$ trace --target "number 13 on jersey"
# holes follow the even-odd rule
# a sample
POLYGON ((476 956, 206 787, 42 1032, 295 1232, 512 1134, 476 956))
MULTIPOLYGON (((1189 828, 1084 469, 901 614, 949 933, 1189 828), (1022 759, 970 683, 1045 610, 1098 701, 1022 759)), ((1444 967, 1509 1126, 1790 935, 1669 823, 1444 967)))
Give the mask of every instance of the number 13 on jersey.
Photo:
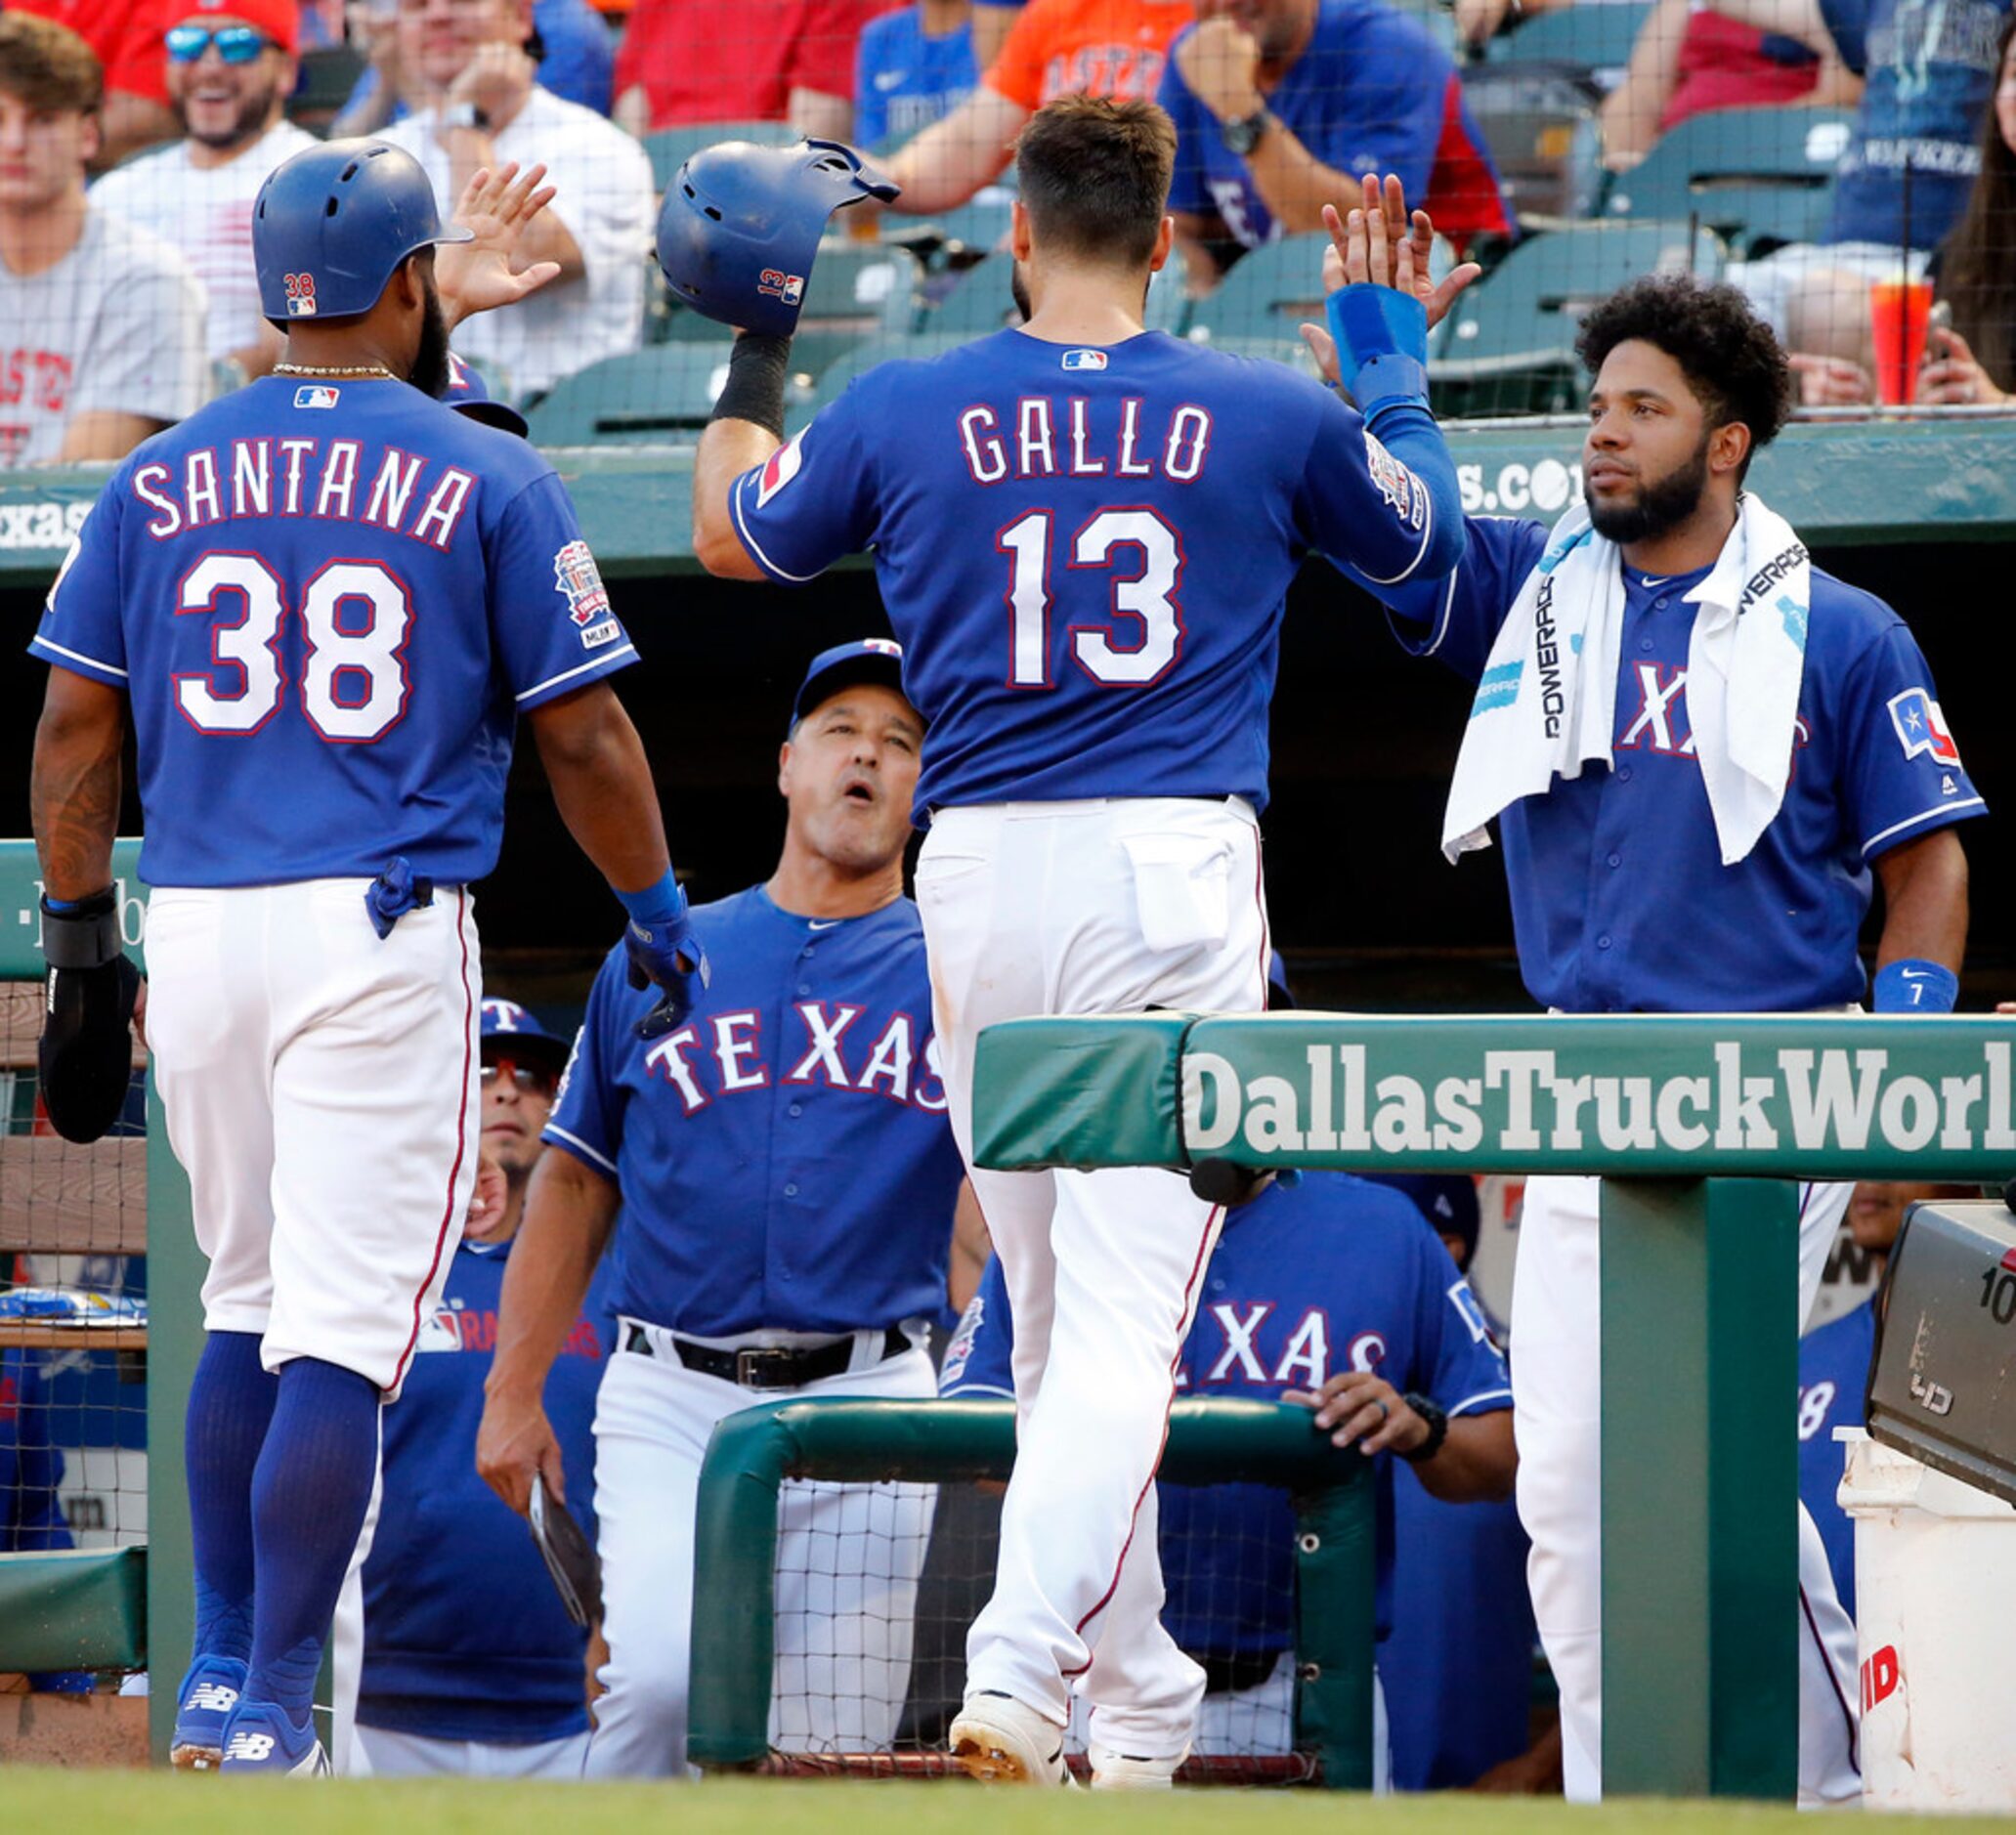
MULTIPOLYGON (((1071 659, 1095 682, 1114 687, 1141 687, 1160 679, 1180 657, 1184 632, 1179 596, 1184 560, 1180 536, 1155 510, 1145 507, 1101 509, 1069 537, 1066 568, 1108 571, 1111 616, 1138 620, 1139 640, 1123 646, 1116 631, 1098 625, 1073 624, 1069 631, 1071 659), (1121 572, 1132 561, 1135 572, 1121 572)), ((1010 582, 1006 597, 1010 614, 1010 687, 1052 690, 1050 636, 1053 520, 1050 511, 1030 511, 1000 532, 996 548, 1011 560, 1010 582)))

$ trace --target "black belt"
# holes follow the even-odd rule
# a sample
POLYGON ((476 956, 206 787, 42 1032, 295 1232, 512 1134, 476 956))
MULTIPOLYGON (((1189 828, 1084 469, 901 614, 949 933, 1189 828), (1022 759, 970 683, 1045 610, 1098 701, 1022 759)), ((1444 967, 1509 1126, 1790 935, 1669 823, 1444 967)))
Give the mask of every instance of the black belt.
MULTIPOLYGON (((681 1362, 689 1369, 749 1388, 761 1390, 794 1388, 846 1372, 853 1360, 855 1344, 851 1337, 827 1345, 805 1348, 750 1346, 733 1349, 713 1348, 673 1335, 671 1343, 681 1362)), ((658 1355, 651 1338, 640 1325, 630 1323, 623 1344, 624 1350, 647 1356, 658 1355)), ((910 1339, 897 1327, 885 1331, 880 1361, 912 1349, 910 1339)))

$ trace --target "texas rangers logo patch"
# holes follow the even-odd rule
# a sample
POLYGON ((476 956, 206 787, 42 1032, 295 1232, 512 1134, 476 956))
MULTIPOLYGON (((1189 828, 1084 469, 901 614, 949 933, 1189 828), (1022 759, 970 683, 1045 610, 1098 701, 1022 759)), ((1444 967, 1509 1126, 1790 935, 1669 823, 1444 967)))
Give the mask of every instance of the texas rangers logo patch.
POLYGON ((568 599, 571 619, 577 626, 587 627, 609 613, 609 599, 593 556, 584 540, 577 538, 564 545, 554 556, 555 588, 568 599))
POLYGON ((1366 430, 1363 435, 1366 449, 1368 474, 1399 520, 1410 528, 1420 529, 1425 515, 1425 494, 1407 467, 1395 458, 1370 431, 1366 430))
POLYGON ((772 453, 763 466, 758 485, 757 507, 762 508, 798 474, 802 463, 801 433, 772 453))
POLYGON ((317 315, 316 282, 312 273, 287 273, 282 278, 288 318, 312 317, 317 315))
POLYGON ((340 398, 340 392, 337 388, 325 385, 302 385, 296 389, 292 405, 298 409, 326 409, 336 407, 340 398))
POLYGON ((772 269, 764 269, 759 276, 757 290, 760 294, 777 298, 786 304, 794 306, 801 303, 805 277, 772 269))
POLYGON ((1942 710, 1923 686, 1911 688, 1890 700, 1888 706, 1895 730, 1907 759, 1926 754, 1942 765, 1958 766, 1959 760, 1956 745, 1945 725, 1942 710))

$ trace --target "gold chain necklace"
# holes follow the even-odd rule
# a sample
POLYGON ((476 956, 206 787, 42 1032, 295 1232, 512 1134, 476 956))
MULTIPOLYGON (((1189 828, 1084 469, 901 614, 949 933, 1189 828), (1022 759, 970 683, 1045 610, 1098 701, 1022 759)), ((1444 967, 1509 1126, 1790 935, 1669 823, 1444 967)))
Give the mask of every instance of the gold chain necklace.
POLYGON ((354 366, 315 366, 281 362, 274 365, 273 373, 288 375, 324 378, 379 378, 391 380, 397 379, 390 370, 381 364, 354 366))

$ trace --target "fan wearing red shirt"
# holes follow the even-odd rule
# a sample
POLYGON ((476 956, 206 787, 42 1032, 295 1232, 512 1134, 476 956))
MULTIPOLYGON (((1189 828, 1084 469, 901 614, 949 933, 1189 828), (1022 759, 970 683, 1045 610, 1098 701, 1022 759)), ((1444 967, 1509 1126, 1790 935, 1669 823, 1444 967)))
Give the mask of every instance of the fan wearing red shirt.
POLYGON ((764 120, 786 121, 806 136, 846 139, 852 134, 854 60, 860 31, 887 0, 636 0, 616 61, 616 121, 634 135, 688 124, 764 120))

